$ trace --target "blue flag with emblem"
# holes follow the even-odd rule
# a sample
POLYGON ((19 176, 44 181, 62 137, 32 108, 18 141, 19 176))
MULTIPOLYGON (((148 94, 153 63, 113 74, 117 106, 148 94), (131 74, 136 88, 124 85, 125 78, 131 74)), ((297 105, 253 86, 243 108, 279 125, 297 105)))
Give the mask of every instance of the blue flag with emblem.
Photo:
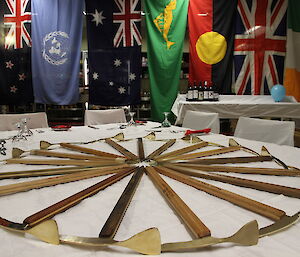
POLYGON ((83 0, 34 0, 32 6, 32 73, 35 101, 36 103, 67 105, 77 103, 79 96, 79 75, 81 50, 82 26, 83 7, 84 5, 83 0))
POLYGON ((89 85, 89 100, 91 104, 107 106, 119 106, 139 103, 140 99, 141 50, 141 36, 140 32, 141 18, 141 5, 140 0, 122 0, 102 1, 86 0, 86 16, 87 24, 88 46, 89 85))

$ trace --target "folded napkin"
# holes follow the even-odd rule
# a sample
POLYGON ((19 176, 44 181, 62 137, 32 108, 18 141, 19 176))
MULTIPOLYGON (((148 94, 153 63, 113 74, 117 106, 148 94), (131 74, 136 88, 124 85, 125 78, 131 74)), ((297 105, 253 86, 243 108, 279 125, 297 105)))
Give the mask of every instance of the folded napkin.
POLYGON ((204 128, 206 129, 198 130, 186 130, 185 135, 185 136, 193 134, 206 133, 207 133, 211 132, 211 128, 204 128))

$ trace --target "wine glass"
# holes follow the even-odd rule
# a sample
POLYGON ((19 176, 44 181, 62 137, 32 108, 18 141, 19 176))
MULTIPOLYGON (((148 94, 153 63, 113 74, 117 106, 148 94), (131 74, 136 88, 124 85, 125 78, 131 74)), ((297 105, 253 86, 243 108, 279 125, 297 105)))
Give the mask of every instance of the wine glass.
POLYGON ((163 112, 164 116, 164 120, 161 125, 163 127, 171 127, 171 124, 169 120, 168 119, 169 112, 163 112))
POLYGON ((24 144, 25 146, 26 144, 27 139, 23 132, 23 126, 21 122, 20 122, 16 123, 16 124, 18 131, 17 135, 13 136, 12 139, 12 147, 15 148, 22 148, 20 149, 24 148, 24 144))
POLYGON ((33 132, 28 128, 27 123, 27 119, 25 118, 21 120, 21 128, 22 132, 21 133, 25 136, 32 136, 33 134, 33 132))
POLYGON ((133 116, 134 118, 135 112, 129 112, 130 118, 130 119, 127 125, 130 126, 135 125, 135 122, 133 116))

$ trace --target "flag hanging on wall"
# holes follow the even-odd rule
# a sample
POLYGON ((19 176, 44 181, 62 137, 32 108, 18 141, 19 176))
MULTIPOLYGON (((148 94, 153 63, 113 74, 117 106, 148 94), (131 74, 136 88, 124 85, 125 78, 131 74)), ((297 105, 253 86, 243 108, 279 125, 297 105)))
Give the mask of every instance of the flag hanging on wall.
POLYGON ((233 50, 234 36, 234 25, 236 13, 237 0, 230 1, 226 0, 190 0, 188 12, 189 36, 190 42, 189 49, 190 53, 189 74, 189 82, 193 84, 194 80, 197 84, 204 81, 213 82, 219 92, 223 94, 231 93, 232 75, 233 50))
POLYGON ((148 67, 150 80, 151 102, 151 111, 152 119, 158 121, 162 121, 163 117, 163 112, 169 112, 177 95, 181 69, 183 45, 186 29, 188 0, 145 0, 145 7, 147 31, 148 67))
POLYGON ((273 85, 283 83, 284 60, 286 49, 286 18, 287 0, 238 0, 238 12, 236 24, 236 32, 234 52, 234 92, 237 94, 248 94, 252 95, 269 94, 273 85))
POLYGON ((31 32, 31 11, 30 0, 0 0, 0 104, 25 104, 33 101, 33 96, 31 74, 31 40, 30 36, 31 32))
POLYGON ((79 96, 79 74, 81 50, 82 27, 83 5, 83 0, 34 0, 32 3, 32 34, 32 74, 35 102, 39 103, 65 105, 77 103, 79 96))
POLYGON ((107 106, 118 106, 134 104, 138 104, 140 100, 140 85, 141 63, 141 36, 140 32, 141 20, 141 4, 140 0, 122 0, 102 1, 86 0, 86 11, 88 50, 89 82, 89 101, 91 104, 107 106))
POLYGON ((288 5, 288 12, 287 17, 288 21, 287 42, 287 50, 285 64, 285 70, 284 85, 286 89, 286 94, 294 96, 299 103, 300 101, 300 42, 300 0, 289 0, 288 5))

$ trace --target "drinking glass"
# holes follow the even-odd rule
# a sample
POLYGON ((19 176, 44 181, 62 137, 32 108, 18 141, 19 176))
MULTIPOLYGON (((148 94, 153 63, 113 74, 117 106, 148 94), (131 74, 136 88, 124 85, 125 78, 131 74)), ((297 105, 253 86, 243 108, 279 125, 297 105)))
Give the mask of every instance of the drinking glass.
POLYGON ((21 120, 21 128, 22 132, 21 132, 25 137, 28 136, 32 136, 33 134, 33 132, 28 128, 27 123, 27 119, 25 118, 21 120))
POLYGON ((164 116, 164 120, 161 125, 163 127, 171 127, 171 124, 169 120, 168 119, 169 112, 163 112, 164 116))
POLYGON ((18 131, 17 135, 13 136, 12 139, 12 147, 14 148, 18 148, 22 149, 27 146, 27 139, 23 132, 23 126, 21 122, 16 123, 16 124, 18 131))
POLYGON ((135 112, 129 112, 130 118, 130 119, 127 125, 130 126, 135 125, 135 122, 133 116, 134 118, 135 112))

